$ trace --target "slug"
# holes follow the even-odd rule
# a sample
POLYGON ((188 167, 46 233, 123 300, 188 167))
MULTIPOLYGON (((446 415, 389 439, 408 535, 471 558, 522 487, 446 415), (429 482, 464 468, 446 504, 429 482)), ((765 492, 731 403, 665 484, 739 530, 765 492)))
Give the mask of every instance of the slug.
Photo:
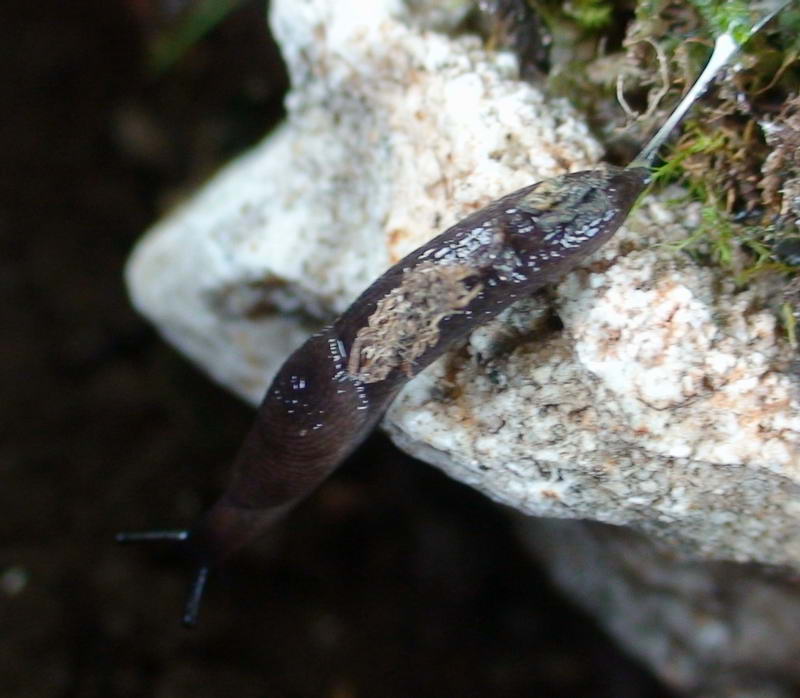
POLYGON ((194 626, 209 571, 266 529, 321 483, 370 433, 402 387, 429 364, 518 299, 559 278, 600 247, 615 233, 650 180, 650 169, 660 149, 692 105, 747 41, 793 0, 781 0, 749 25, 719 34, 705 68, 660 127, 626 168, 607 166, 548 179, 513 192, 465 218, 401 260, 369 286, 333 324, 311 337, 287 359, 265 394, 254 423, 236 457, 230 485, 203 518, 190 530, 117 534, 120 542, 167 540, 176 542, 196 563, 196 571, 184 610, 183 624, 194 626))
POLYGON ((408 255, 372 283, 334 323, 312 336, 287 359, 266 392, 253 425, 235 459, 230 485, 204 517, 190 530, 119 534, 120 542, 167 539, 177 541, 192 557, 198 567, 183 617, 184 624, 193 626, 208 573, 253 538, 260 535, 326 478, 369 434, 403 386, 442 354, 465 340, 473 329, 488 321, 515 301, 558 279, 591 254, 615 233, 650 178, 647 167, 606 167, 563 175, 522 188, 473 213, 408 255))

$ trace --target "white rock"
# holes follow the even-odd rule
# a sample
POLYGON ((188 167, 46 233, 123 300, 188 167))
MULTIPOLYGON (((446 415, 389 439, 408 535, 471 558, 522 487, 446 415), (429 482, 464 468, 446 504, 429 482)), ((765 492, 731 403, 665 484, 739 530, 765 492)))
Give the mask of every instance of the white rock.
POLYGON ((128 282, 135 305, 159 325, 166 337, 223 383, 255 403, 287 353, 302 342, 312 325, 339 313, 385 268, 443 229, 497 197, 544 177, 586 167, 602 153, 565 101, 547 102, 541 92, 515 80, 515 62, 509 54, 485 52, 476 36, 453 39, 420 26, 423 19, 442 23, 441 13, 411 12, 399 0, 365 3, 340 0, 273 1, 270 20, 289 69, 293 88, 287 99, 288 121, 254 150, 224 170, 188 204, 151 230, 137 247, 127 269, 128 282))
MULTIPOLYGON (((383 425, 403 448, 496 499, 534 516, 582 518, 633 527, 666 542, 672 555, 782 565, 800 572, 800 393, 792 352, 776 322, 777 288, 763 280, 740 292, 723 269, 699 267, 664 243, 688 237, 699 216, 692 206, 678 212, 651 196, 614 240, 544 297, 525 300, 473 334, 465 349, 444 357, 408 385, 388 413, 383 425)), ((551 175, 585 168, 600 157, 600 149, 568 105, 516 80, 513 57, 485 51, 476 37, 439 34, 425 26, 449 26, 465 3, 453 3, 453 14, 409 10, 401 1, 272 0, 271 21, 292 76, 287 121, 261 145, 220 173, 192 200, 149 231, 137 247, 126 272, 134 303, 168 338, 219 381, 255 404, 288 351, 337 313, 389 265, 444 228, 502 194, 551 175)), ((643 636, 633 612, 608 622, 623 640, 639 636, 645 657, 659 667, 657 640, 643 636)), ((722 619, 701 635, 710 647, 747 624, 722 619)), ((753 577, 752 584, 769 597, 771 588, 753 577)), ((679 664, 698 651, 687 644, 679 664)), ((781 637, 788 646, 799 649, 795 637, 781 637)))

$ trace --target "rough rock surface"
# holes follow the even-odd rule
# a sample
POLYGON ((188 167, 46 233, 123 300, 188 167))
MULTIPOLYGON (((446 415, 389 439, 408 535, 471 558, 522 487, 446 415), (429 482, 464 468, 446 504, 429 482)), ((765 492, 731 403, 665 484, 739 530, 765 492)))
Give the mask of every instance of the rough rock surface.
POLYGON ((557 287, 550 306, 564 326, 554 330, 546 312, 530 313, 531 300, 515 306, 497 320, 474 333, 463 352, 446 357, 406 388, 390 410, 385 425, 400 446, 521 511, 535 515, 581 518, 631 525, 708 558, 758 562, 800 568, 800 417, 797 379, 791 372, 791 353, 770 306, 769 284, 738 292, 724 271, 699 267, 663 244, 674 236, 686 237, 688 220, 678 226, 657 201, 643 204, 616 238, 596 255, 593 265, 570 275, 557 287))
POLYGON ((542 93, 516 79, 516 63, 509 54, 484 52, 477 36, 451 37, 424 29, 423 21, 445 24, 446 15, 424 12, 425 3, 414 3, 415 12, 388 0, 369 2, 314 0, 294 2, 273 1, 270 21, 287 63, 293 88, 287 99, 288 121, 258 147, 223 171, 187 205, 152 230, 135 251, 127 272, 134 304, 157 323, 169 339, 224 384, 256 403, 289 350, 299 345, 312 328, 342 311, 385 268, 448 226, 500 196, 542 178, 589 166, 602 152, 566 101, 548 102, 542 93))
MULTIPOLYGON (((463 349, 443 358, 410 384, 390 410, 383 425, 401 447, 498 500, 535 516, 582 518, 630 526, 670 545, 671 555, 776 565, 800 571, 800 389, 792 352, 776 320, 776 282, 760 281, 741 292, 722 269, 700 267, 665 243, 685 238, 698 222, 697 210, 664 205, 675 194, 646 200, 612 242, 546 294, 523 301, 474 334, 463 349)), ((274 0, 270 19, 292 75, 287 122, 261 145, 222 172, 190 202, 151 230, 138 246, 127 269, 132 298, 168 338, 217 379, 254 403, 287 353, 348 303, 393 261, 491 199, 546 176, 587 168, 601 152, 571 108, 518 81, 512 57, 485 51, 476 37, 446 34, 451 15, 420 12, 421 3, 308 0, 274 0)), ((632 614, 610 625, 626 639, 678 685, 692 686, 691 670, 669 673, 676 653, 697 658, 695 671, 711 670, 699 650, 667 633, 659 637, 673 651, 659 654, 632 614)), ((790 593, 751 577, 752 588, 781 604, 790 593)), ((610 559, 635 554, 621 546, 605 546, 610 559)), ((730 632, 748 632, 748 623, 721 619, 730 632)), ((796 657, 797 638, 785 636, 785 657, 796 657)), ((687 617, 687 632, 700 631, 697 618, 687 617)), ((677 586, 684 602, 696 592, 677 586)))

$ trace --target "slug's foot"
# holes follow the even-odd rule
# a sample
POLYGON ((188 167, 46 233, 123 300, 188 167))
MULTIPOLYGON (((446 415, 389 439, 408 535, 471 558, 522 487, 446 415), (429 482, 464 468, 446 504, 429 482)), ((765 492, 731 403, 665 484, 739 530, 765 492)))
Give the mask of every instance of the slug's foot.
MULTIPOLYGON (((179 544, 179 547, 189 553, 190 557, 196 557, 192 552, 192 547, 190 543, 191 535, 191 530, 160 530, 156 531, 136 532, 125 532, 116 534, 115 541, 122 544, 145 542, 159 542, 164 541, 179 544)), ((210 566, 206 564, 197 564, 194 569, 192 580, 190 585, 181 620, 182 624, 187 628, 196 627, 200 606, 210 571, 210 566)))

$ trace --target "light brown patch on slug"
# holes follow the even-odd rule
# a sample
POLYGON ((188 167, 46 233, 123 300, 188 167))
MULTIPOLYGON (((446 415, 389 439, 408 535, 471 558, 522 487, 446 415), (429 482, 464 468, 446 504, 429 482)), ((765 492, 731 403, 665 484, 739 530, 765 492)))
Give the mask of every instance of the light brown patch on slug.
POLYGON ((542 181, 536 188, 521 199, 521 203, 527 207, 540 211, 547 211, 551 210, 561 202, 565 193, 565 187, 561 177, 557 177, 549 180, 542 181))
POLYGON ((433 262, 423 262, 404 273, 401 284, 385 295, 377 304, 376 309, 357 333, 350 352, 348 371, 354 378, 366 383, 380 382, 395 368, 400 367, 411 377, 413 361, 438 342, 439 336, 439 325, 446 316, 461 312, 482 290, 481 284, 469 289, 463 280, 475 275, 475 271, 467 265, 459 264, 444 265, 433 262))

